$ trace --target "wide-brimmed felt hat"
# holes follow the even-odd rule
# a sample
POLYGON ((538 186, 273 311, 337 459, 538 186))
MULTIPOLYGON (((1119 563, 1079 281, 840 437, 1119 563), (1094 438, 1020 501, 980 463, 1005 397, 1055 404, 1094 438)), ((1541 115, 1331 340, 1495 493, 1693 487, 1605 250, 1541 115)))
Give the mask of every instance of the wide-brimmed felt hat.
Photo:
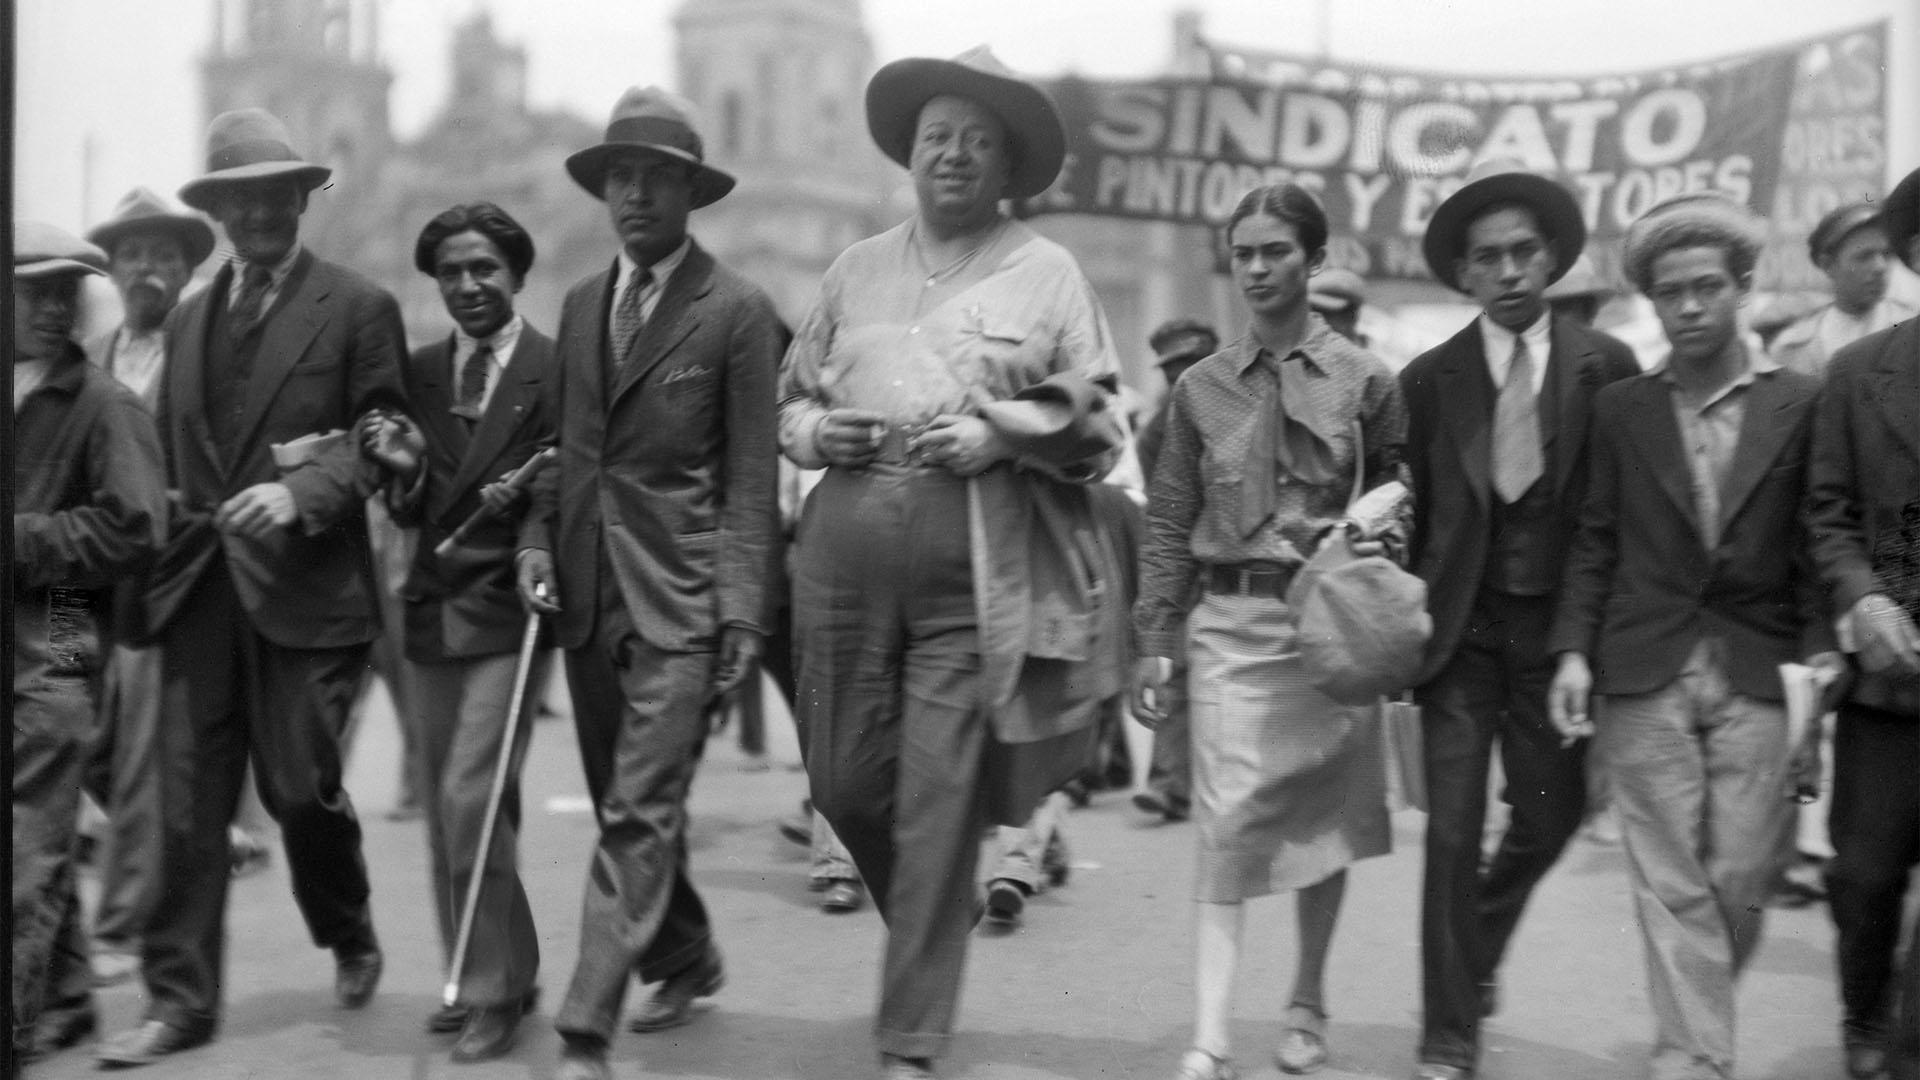
POLYGON ((950 59, 906 58, 886 64, 870 79, 865 96, 869 133, 883 153, 902 166, 910 165, 912 141, 922 107, 935 96, 952 95, 974 100, 1001 119, 1011 144, 1011 170, 1003 196, 1007 198, 1027 198, 1046 190, 1058 174, 1065 157, 1065 130, 1056 106, 1044 91, 1017 76, 983 44, 950 59))
POLYGON ((597 198, 604 198, 604 174, 613 155, 623 151, 646 150, 680 161, 691 167, 692 208, 713 204, 732 190, 736 182, 732 176, 704 162, 703 143, 694 123, 694 108, 688 101, 659 87, 630 87, 615 104, 602 143, 569 155, 565 166, 575 181, 597 198))
POLYGON ((1883 215, 1881 206, 1865 201, 1860 201, 1843 205, 1830 211, 1820 219, 1808 236, 1809 255, 1815 262, 1836 250, 1847 237, 1864 227, 1879 224, 1883 215))
POLYGON ((142 233, 158 233, 173 236, 182 247, 189 268, 196 267, 210 255, 215 245, 215 236, 206 219, 196 213, 179 211, 161 196, 146 187, 136 187, 120 200, 109 219, 88 231, 87 239, 111 255, 116 243, 126 236, 142 233))
POLYGON ((1309 306, 1314 310, 1324 312, 1340 312, 1364 303, 1366 295, 1365 281, 1358 273, 1343 267, 1331 267, 1323 270, 1309 279, 1309 306))
POLYGON ((1920 267, 1911 256, 1912 241, 1920 229, 1920 167, 1906 175, 1896 186, 1883 203, 1883 224, 1893 251, 1912 271, 1920 272, 1920 267))
POLYGON ((330 168, 305 161, 293 150, 286 125, 264 109, 248 108, 224 112, 213 119, 208 128, 206 174, 185 184, 178 192, 180 200, 197 209, 210 212, 212 197, 220 188, 239 183, 291 178, 306 192, 322 185, 331 175, 330 168))
POLYGON ((1474 165, 1463 185, 1436 208, 1422 240, 1423 253, 1430 270, 1439 281, 1461 292, 1453 265, 1465 253, 1467 225, 1482 211, 1497 204, 1518 203, 1532 208, 1542 229, 1552 236, 1556 263, 1548 279, 1550 283, 1563 277, 1583 249, 1587 233, 1584 219, 1572 194, 1557 181, 1528 172, 1515 160, 1492 158, 1474 165))
POLYGON ((107 259, 104 252, 94 245, 50 224, 37 221, 15 221, 13 242, 14 254, 13 274, 16 279, 31 280, 64 275, 82 275, 103 274, 107 259))

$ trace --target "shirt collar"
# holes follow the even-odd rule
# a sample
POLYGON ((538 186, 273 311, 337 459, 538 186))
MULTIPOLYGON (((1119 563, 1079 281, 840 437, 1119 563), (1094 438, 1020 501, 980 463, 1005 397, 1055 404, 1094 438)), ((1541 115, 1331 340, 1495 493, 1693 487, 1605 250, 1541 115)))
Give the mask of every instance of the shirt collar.
POLYGON ((1318 371, 1325 371, 1324 357, 1328 349, 1330 337, 1335 333, 1320 314, 1314 313, 1309 316, 1307 333, 1296 347, 1285 357, 1274 357, 1271 349, 1261 343, 1250 327, 1242 337, 1227 347, 1234 355, 1233 363, 1236 374, 1243 376, 1262 355, 1272 357, 1277 369, 1278 362, 1298 356, 1308 366, 1318 371))
MULTIPOLYGON (((1718 400, 1731 391, 1751 385, 1760 376, 1769 376, 1783 369, 1782 364, 1766 352, 1744 342, 1746 346, 1747 365, 1736 378, 1714 393, 1708 403, 1718 400)), ((1678 381, 1672 372, 1671 351, 1668 351, 1648 372, 1672 387, 1678 388, 1678 381)))
MULTIPOLYGON (((692 237, 688 236, 671 252, 649 266, 652 276, 652 287, 657 290, 664 289, 667 282, 684 260, 690 249, 692 237)), ((619 269, 616 282, 616 296, 623 292, 640 266, 622 246, 618 254, 619 269)))
POLYGON ((497 363, 504 363, 511 355, 524 326, 524 319, 517 312, 509 321, 493 334, 485 338, 475 338, 456 325, 454 332, 457 352, 463 356, 468 355, 482 343, 491 345, 497 363))
MULTIPOLYGON (((282 286, 303 249, 297 240, 282 259, 268 267, 269 279, 268 290, 274 290, 282 286)), ((236 291, 242 282, 247 262, 237 256, 231 261, 234 269, 233 286, 236 291)))
POLYGON ((1545 356, 1548 345, 1551 325, 1551 307, 1545 307, 1534 323, 1517 333, 1499 324, 1483 311, 1478 319, 1484 343, 1490 356, 1508 357, 1512 352, 1515 339, 1524 337, 1536 356, 1545 356))

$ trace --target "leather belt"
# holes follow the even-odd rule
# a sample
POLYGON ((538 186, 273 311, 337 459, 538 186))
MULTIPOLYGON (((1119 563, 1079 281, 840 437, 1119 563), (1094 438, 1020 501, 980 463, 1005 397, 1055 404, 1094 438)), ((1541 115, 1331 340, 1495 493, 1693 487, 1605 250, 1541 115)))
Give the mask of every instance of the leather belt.
POLYGON ((1236 564, 1212 564, 1207 567, 1205 581, 1207 591, 1220 594, 1261 596, 1284 600, 1285 595, 1295 576, 1297 567, 1274 563, 1249 562, 1236 564))
POLYGON ((917 450, 908 451, 908 443, 925 429, 925 425, 907 425, 889 424, 883 432, 874 459, 875 463, 924 468, 940 468, 941 466, 927 459, 923 451, 917 450))

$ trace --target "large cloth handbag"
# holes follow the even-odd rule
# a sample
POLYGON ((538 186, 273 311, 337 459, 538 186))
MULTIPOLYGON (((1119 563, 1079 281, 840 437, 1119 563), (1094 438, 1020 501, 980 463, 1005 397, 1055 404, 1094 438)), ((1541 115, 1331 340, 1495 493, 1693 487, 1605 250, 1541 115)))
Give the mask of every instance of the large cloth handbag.
MULTIPOLYGON (((1345 705, 1365 705, 1407 689, 1419 675, 1432 629, 1425 582, 1382 555, 1359 556, 1353 550, 1354 540, 1376 530, 1358 519, 1388 517, 1387 513, 1357 513, 1364 475, 1364 452, 1360 424, 1353 424, 1355 476, 1348 520, 1330 532, 1290 585, 1286 599, 1296 616, 1301 659, 1316 690, 1345 705)), ((1404 500, 1406 491, 1397 482, 1367 496, 1369 502, 1404 500)))

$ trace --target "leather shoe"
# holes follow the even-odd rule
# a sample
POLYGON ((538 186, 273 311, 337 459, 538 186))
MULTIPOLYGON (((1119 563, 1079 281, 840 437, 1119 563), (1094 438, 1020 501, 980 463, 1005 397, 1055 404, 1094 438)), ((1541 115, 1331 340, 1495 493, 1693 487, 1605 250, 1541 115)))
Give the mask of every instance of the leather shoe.
POLYGON ((121 1033, 101 1045, 96 1052, 97 1063, 103 1068, 121 1068, 141 1066, 154 1063, 169 1055, 205 1044, 212 1039, 211 1027, 198 1031, 187 1030, 159 1020, 149 1019, 136 1028, 121 1033))
POLYGON ((1438 1063, 1422 1062, 1416 1068, 1412 1075, 1412 1080, 1472 1080, 1473 1074, 1472 1070, 1462 1067, 1438 1063))
POLYGON ((835 914, 853 912, 862 907, 864 900, 864 890, 860 882, 847 880, 832 880, 820 898, 819 905, 822 911, 835 914))
POLYGON ((37 1060, 73 1046, 97 1030, 99 1018, 90 1004, 80 1008, 70 1008, 42 1013, 35 1025, 30 1044, 25 1048, 22 1058, 28 1061, 37 1060))
POLYGON ((882 1054, 882 1080, 933 1080, 934 1076, 931 1066, 931 1060, 927 1058, 906 1057, 889 1054, 882 1054))
POLYGON ((638 1011, 628 1026, 633 1033, 648 1033, 667 1029, 686 1023, 691 1017, 691 1007, 695 999, 713 996, 724 984, 724 972, 718 949, 709 945, 703 956, 680 972, 665 979, 638 1011))
POLYGON ((1843 1032, 1845 1064, 1848 1075, 1856 1080, 1869 1080, 1884 1073, 1888 1067, 1887 1055, 1882 1042, 1871 1035, 1848 1030, 1843 1032))
POLYGON ((383 956, 376 946, 358 952, 336 953, 336 973, 335 992, 338 1006, 348 1009, 358 1009, 364 1007, 374 994, 383 970, 383 956))
POLYGON ((457 1003, 452 1005, 443 1005, 429 1016, 424 1026, 427 1033, 434 1034, 452 1034, 462 1031, 471 1010, 464 1004, 457 1003))
POLYGON ((604 1043, 592 1048, 585 1043, 568 1040, 563 1049, 560 1061, 553 1075, 553 1080, 613 1080, 613 1074, 607 1060, 604 1043))
POLYGON ((1146 790, 1135 793, 1132 798, 1133 804, 1142 811, 1159 816, 1164 822, 1175 823, 1187 820, 1189 813, 1189 801, 1152 790, 1146 790))
POLYGON ((505 1055, 513 1046, 518 1024, 524 1010, 521 1002, 511 1001, 503 1005, 483 1006, 470 1009, 466 1022, 451 1052, 451 1060, 456 1063, 472 1063, 491 1060, 505 1055))
POLYGON ((991 926, 1007 929, 1017 926, 1024 909, 1026 890, 1018 883, 1010 879, 1000 878, 990 883, 987 894, 985 921, 991 926))
POLYGON ((1492 1017, 1500 1010, 1500 995, 1498 983, 1490 980, 1479 984, 1480 1015, 1483 1019, 1492 1017))

